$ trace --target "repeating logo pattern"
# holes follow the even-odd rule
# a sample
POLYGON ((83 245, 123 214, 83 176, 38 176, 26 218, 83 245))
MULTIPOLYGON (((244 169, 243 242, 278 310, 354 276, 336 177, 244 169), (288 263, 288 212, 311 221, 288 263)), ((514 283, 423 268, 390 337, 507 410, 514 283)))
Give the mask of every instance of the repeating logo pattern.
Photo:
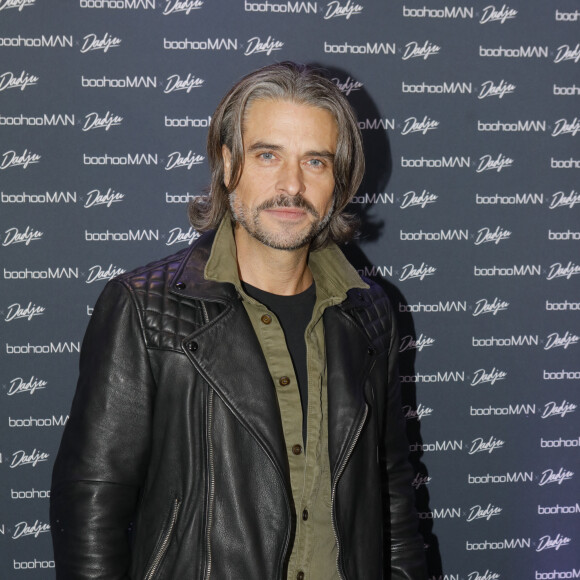
POLYGON ((518 0, 496 3, 353 0, 241 0, 224 5, 216 0, 76 0, 70 4, 23 0, 0 0, 0 326, 0 541, 7 556, 0 565, 1 578, 19 580, 34 570, 48 580, 54 577, 48 518, 51 469, 73 396, 83 333, 103 284, 121 273, 189 246, 200 235, 187 224, 186 204, 206 189, 209 179, 205 142, 213 111, 222 95, 243 74, 265 64, 286 59, 321 64, 356 109, 367 156, 367 174, 350 207, 364 225, 355 251, 346 250, 360 274, 380 281, 388 292, 399 324, 401 385, 420 524, 429 560, 429 580, 547 580, 580 577, 578 387, 580 383, 580 107, 578 7, 566 0, 544 5, 518 0))

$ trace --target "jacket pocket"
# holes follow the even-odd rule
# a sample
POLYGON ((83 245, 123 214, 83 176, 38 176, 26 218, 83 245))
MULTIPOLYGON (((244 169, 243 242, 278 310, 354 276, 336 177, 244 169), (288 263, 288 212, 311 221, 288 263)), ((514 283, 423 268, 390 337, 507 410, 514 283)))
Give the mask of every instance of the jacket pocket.
POLYGON ((168 518, 164 526, 163 531, 157 542, 145 575, 143 580, 153 580, 156 576, 160 568, 162 562, 170 544, 171 540, 176 524, 179 512, 181 501, 177 496, 173 501, 168 518))

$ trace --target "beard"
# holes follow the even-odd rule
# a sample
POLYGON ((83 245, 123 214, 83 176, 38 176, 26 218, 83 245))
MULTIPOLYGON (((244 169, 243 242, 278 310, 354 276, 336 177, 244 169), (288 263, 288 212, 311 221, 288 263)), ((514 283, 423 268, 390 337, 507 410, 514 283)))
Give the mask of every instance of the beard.
POLYGON ((293 195, 281 194, 264 202, 255 208, 250 209, 241 202, 234 191, 229 194, 229 202, 231 214, 235 223, 243 227, 249 235, 268 247, 275 249, 291 251, 309 245, 312 241, 328 224, 332 216, 334 208, 334 200, 332 206, 325 216, 321 217, 318 211, 300 194, 293 195), (267 229, 262 222, 260 216, 262 211, 274 208, 287 208, 289 207, 300 208, 309 213, 314 219, 309 226, 298 231, 287 229, 283 231, 272 231, 267 229))

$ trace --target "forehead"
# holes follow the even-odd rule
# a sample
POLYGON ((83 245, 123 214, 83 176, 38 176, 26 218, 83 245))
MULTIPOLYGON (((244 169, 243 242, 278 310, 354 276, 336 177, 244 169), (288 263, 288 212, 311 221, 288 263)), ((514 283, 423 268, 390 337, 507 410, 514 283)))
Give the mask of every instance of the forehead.
POLYGON ((331 142, 335 147, 338 135, 337 123, 333 114, 324 108, 289 100, 277 99, 259 99, 254 101, 246 108, 242 130, 244 142, 256 138, 262 139, 266 136, 291 139, 301 138, 307 140, 322 140, 327 146, 331 142))

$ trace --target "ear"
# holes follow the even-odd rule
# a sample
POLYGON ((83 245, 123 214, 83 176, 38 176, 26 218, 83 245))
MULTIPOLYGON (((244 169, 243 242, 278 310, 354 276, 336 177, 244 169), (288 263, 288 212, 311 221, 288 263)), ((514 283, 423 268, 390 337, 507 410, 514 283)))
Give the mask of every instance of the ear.
POLYGON ((224 167, 224 183, 226 186, 226 188, 229 188, 229 184, 231 180, 231 152, 228 147, 224 144, 222 147, 222 156, 224 167))

